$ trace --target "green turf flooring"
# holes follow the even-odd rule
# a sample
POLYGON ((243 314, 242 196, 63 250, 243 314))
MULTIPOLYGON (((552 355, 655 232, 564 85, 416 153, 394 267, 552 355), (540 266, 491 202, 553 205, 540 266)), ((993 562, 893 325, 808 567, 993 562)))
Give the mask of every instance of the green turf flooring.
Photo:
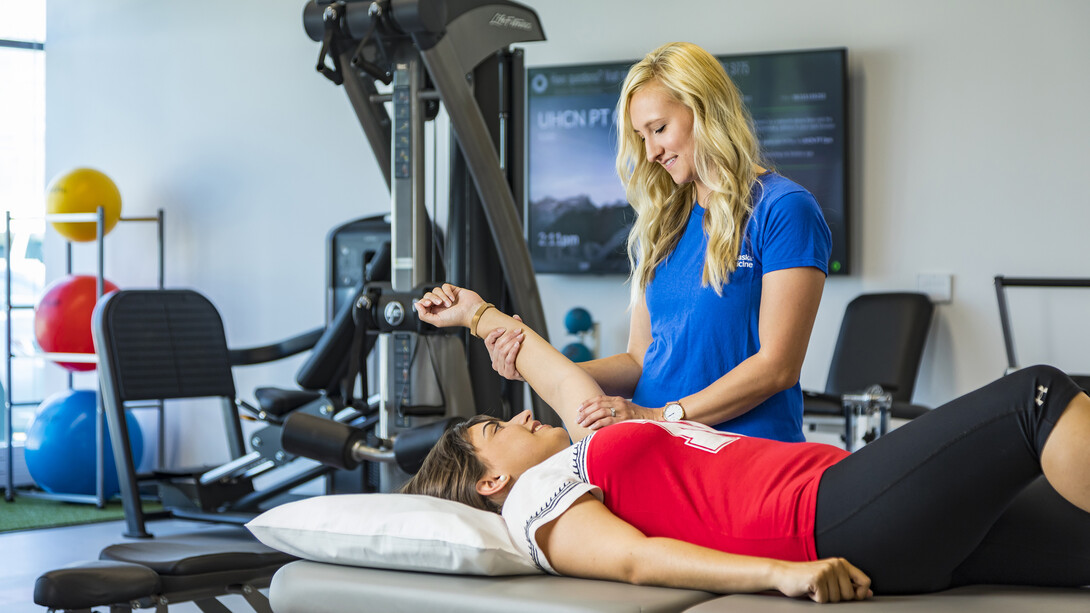
MULTIPOLYGON (((48 500, 16 495, 15 500, 8 503, 0 497, 0 533, 6 532, 92 523, 122 519, 124 515, 120 501, 110 501, 105 508, 101 509, 92 504, 82 504, 48 500)), ((144 504, 145 512, 153 512, 162 508, 158 504, 144 504)))

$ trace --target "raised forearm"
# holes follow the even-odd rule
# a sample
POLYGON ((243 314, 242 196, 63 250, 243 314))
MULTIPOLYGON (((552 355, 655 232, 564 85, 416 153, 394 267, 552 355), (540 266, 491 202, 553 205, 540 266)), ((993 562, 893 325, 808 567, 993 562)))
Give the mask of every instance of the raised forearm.
POLYGON ((522 328, 526 333, 516 360, 516 367, 526 381, 562 419, 572 441, 582 440, 589 432, 577 423, 577 409, 584 399, 603 393, 594 379, 524 324, 494 308, 490 308, 482 314, 475 331, 482 338, 496 328, 522 328))

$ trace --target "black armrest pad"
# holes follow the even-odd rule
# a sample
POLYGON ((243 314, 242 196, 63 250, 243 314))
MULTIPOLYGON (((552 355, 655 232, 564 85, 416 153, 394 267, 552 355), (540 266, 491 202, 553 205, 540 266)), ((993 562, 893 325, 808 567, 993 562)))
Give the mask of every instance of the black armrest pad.
POLYGON ((287 414, 306 404, 322 398, 322 393, 306 390, 292 390, 268 387, 260 387, 255 390, 254 395, 261 410, 267 414, 281 419, 287 414))
POLYGON ((932 410, 928 407, 909 403, 893 402, 891 408, 890 413, 892 418, 904 419, 908 420, 917 418, 932 410))
POLYGON ((841 397, 838 395, 803 390, 803 409, 804 415, 833 416, 843 416, 843 411, 841 397))
MULTIPOLYGON (((841 396, 816 392, 803 391, 804 415, 825 416, 843 416, 844 412, 841 396)), ((925 406, 902 402, 893 402, 889 414, 894 418, 910 420, 929 412, 930 408, 925 406)))
POLYGON ((838 403, 841 403, 841 395, 829 394, 822 392, 803 390, 804 401, 812 399, 838 403))
POLYGON ((161 588, 160 577, 156 572, 142 565, 123 562, 102 560, 85 562, 46 572, 37 579, 34 589, 34 603, 54 609, 90 609, 91 607, 125 603, 157 594, 161 588))

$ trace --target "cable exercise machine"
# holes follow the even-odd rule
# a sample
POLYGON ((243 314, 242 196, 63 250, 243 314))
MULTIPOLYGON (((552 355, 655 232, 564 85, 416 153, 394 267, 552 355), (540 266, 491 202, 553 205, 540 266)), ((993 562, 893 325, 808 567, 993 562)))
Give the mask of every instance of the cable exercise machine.
MULTIPOLYGON (((203 297, 157 294, 115 296, 102 304, 94 325, 102 353, 104 389, 130 536, 147 536, 136 482, 154 480, 165 507, 175 516, 240 524, 283 497, 291 488, 322 475, 332 474, 327 491, 394 491, 406 480, 430 445, 415 429, 484 411, 506 418, 522 409, 523 387, 494 375, 487 351, 463 332, 440 331, 418 322, 411 302, 443 279, 478 290, 524 317, 529 325, 543 330, 540 302, 516 206, 522 193, 522 132, 523 112, 521 53, 508 49, 508 43, 543 38, 533 12, 512 3, 311 1, 304 9, 304 24, 311 38, 321 41, 318 70, 346 91, 392 195, 388 221, 374 216, 335 227, 328 238, 328 327, 266 348, 228 352, 217 312, 203 297), (194 392, 224 399, 231 460, 221 466, 157 470, 149 477, 134 473, 121 406, 141 398, 182 398, 194 392), (314 347, 297 380, 303 390, 258 389, 259 408, 247 408, 265 427, 249 436, 252 451, 246 453, 229 367, 277 358, 314 347), (425 210, 425 123, 436 119, 442 103, 451 124, 450 191, 445 232, 425 210), (297 429, 290 439, 316 459, 341 457, 342 442, 317 452, 304 443, 331 428, 330 419, 364 429, 357 462, 327 461, 353 472, 336 472, 298 459, 282 438, 291 418, 297 429), (177 354, 174 333, 196 323, 199 313, 209 331, 200 357, 177 354), (126 342, 134 335, 162 340, 151 344, 126 342), (208 364, 223 364, 213 380, 205 370, 208 364), (160 364, 153 374, 138 368, 145 364, 160 364), (379 93, 379 83, 389 86, 389 93, 379 93)), ((536 411, 543 422, 555 417, 543 404, 536 411)))
MULTIPOLYGON (((523 189, 524 60, 521 51, 508 48, 511 44, 545 39, 538 18, 531 9, 512 2, 412 0, 310 0, 303 11, 304 28, 312 40, 321 42, 317 70, 345 90, 390 191, 390 283, 369 283, 355 307, 367 313, 372 334, 377 334, 376 355, 381 402, 376 437, 383 446, 403 431, 447 417, 486 411, 504 417, 522 410, 523 387, 494 376, 485 347, 467 342, 467 333, 429 330, 417 320, 411 302, 440 280, 474 288, 516 312, 535 330, 545 331, 544 317, 520 217, 523 189), (446 232, 436 231, 425 206, 425 123, 436 119, 441 104, 449 119, 451 140, 446 232), (465 360, 466 368, 446 368, 447 372, 467 372, 467 382, 455 377, 436 378, 427 364, 465 360)), ((408 476, 388 462, 381 464, 380 491, 394 490, 408 476)), ((535 396, 534 407, 538 418, 558 425, 556 416, 535 396)))

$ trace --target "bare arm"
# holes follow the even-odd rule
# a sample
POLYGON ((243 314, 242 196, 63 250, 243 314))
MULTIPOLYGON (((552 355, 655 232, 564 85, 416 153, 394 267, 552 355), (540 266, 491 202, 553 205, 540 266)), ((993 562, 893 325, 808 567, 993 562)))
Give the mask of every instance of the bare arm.
POLYGON ((715 424, 737 417, 753 408, 774 394, 792 386, 798 381, 823 290, 825 275, 817 268, 792 268, 764 274, 758 333, 761 346, 757 353, 748 358, 705 389, 679 400, 685 409, 688 418, 702 423, 715 424))
POLYGON ((652 341, 650 319, 645 299, 642 295, 634 302, 631 316, 628 343, 626 352, 578 364, 589 373, 603 389, 605 394, 630 398, 633 394, 642 372, 644 356, 652 341))
POLYGON ((538 530, 536 539, 553 568, 564 575, 620 581, 631 583, 704 590, 721 593, 755 592, 777 590, 789 596, 807 596, 818 602, 861 599, 869 596, 869 577, 841 558, 799 563, 726 553, 668 538, 649 538, 611 512, 597 499, 587 493, 558 518, 538 530))
MULTIPOLYGON (((578 364, 603 388, 605 394, 630 398, 642 373, 643 358, 651 342, 650 320, 645 300, 642 296, 634 303, 630 324, 628 346, 626 352, 578 364)), ((516 367, 515 363, 523 338, 522 330, 499 327, 483 337, 492 361, 494 370, 503 377, 513 380, 523 380, 516 367)))
MULTIPOLYGON (((504 327, 508 329, 521 328, 525 336, 515 364, 528 383, 561 418, 573 442, 581 440, 590 433, 576 422, 577 409, 585 398, 601 394, 601 389, 589 375, 524 324, 492 307, 484 311, 477 323, 475 332, 482 337, 497 328, 504 327)), ((486 302, 473 291, 446 284, 429 292, 415 305, 421 320, 439 327, 461 326, 470 327, 475 312, 486 302)))
MULTIPOLYGON (((742 415, 773 395, 792 386, 798 381, 823 289, 825 275, 817 268, 791 268, 764 274, 758 331, 761 349, 707 387, 677 400, 683 405, 687 419, 711 425, 715 425, 742 415)), ((581 409, 582 424, 593 430, 623 419, 661 419, 663 407, 640 407, 621 398, 603 396, 589 400, 581 409), (611 407, 616 410, 617 418, 612 420, 611 407)), ((648 345, 650 341, 650 328, 648 323, 648 345)), ((713 325, 728 325, 721 321, 713 325)))

